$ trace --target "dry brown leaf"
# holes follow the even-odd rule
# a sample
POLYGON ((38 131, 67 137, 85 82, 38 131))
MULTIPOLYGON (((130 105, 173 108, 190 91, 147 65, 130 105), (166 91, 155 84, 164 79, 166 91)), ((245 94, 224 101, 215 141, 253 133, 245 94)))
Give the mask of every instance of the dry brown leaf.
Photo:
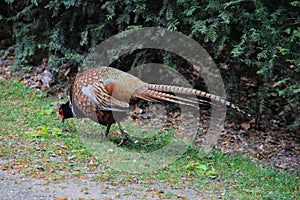
POLYGON ((286 163, 283 163, 278 166, 278 167, 282 169, 285 169, 286 167, 286 163))
POLYGON ((243 130, 247 130, 252 126, 248 123, 245 122, 240 125, 243 130))

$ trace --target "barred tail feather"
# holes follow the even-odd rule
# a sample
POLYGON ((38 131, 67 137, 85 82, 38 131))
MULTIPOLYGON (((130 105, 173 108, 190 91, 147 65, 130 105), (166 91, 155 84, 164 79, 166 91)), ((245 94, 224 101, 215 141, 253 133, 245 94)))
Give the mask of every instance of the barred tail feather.
MULTIPOLYGON (((250 116, 251 115, 247 113, 243 110, 234 104, 226 100, 225 98, 212 94, 202 91, 190 88, 181 87, 177 86, 162 85, 152 84, 148 84, 148 89, 150 90, 162 92, 169 92, 182 94, 189 95, 193 95, 207 99, 218 102, 234 109, 246 115, 250 116)), ((199 100, 200 102, 202 101, 206 103, 208 103, 208 101, 204 100, 199 100)), ((190 100, 185 98, 184 98, 184 100, 190 100)))
POLYGON ((158 91, 152 90, 146 90, 141 93, 137 95, 135 95, 136 98, 145 99, 143 100, 160 101, 165 101, 179 104, 183 105, 187 105, 193 107, 197 107, 198 109, 198 104, 204 103, 206 104, 211 102, 206 101, 202 100, 186 98, 181 97, 166 93, 158 91))

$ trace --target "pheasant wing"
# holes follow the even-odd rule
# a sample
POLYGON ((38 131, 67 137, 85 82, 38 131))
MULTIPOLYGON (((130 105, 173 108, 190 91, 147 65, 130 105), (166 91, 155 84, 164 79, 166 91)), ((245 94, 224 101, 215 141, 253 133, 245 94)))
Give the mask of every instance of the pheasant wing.
POLYGON ((103 83, 99 82, 95 82, 92 84, 90 84, 85 87, 82 87, 82 91, 93 103, 97 105, 100 110, 115 111, 128 111, 129 105, 127 102, 124 102, 119 100, 115 98, 108 92, 103 83))

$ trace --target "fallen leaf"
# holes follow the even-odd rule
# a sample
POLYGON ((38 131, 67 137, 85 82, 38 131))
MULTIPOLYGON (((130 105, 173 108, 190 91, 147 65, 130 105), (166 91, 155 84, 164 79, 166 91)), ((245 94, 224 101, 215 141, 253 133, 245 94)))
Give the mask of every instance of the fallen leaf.
POLYGON ((241 127, 243 130, 247 130, 251 127, 249 123, 243 123, 242 122, 241 127))
POLYGON ((286 163, 283 163, 279 165, 279 168, 283 169, 286 168, 286 163))

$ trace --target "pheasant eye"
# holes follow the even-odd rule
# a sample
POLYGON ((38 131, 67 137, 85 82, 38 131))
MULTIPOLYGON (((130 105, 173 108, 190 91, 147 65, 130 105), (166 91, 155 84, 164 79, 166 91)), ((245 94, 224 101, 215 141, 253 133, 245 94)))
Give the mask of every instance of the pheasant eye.
POLYGON ((63 113, 62 109, 59 109, 59 115, 63 115, 63 113))

